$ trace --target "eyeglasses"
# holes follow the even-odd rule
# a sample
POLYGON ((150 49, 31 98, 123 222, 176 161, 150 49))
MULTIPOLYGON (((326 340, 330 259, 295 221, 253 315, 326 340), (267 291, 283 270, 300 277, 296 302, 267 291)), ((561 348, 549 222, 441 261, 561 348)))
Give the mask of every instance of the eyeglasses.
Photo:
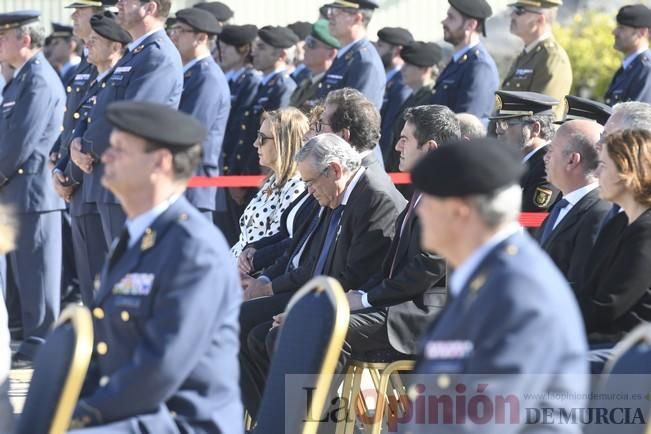
POLYGON ((314 178, 310 180, 303 180, 304 183, 307 189, 312 188, 314 183, 327 173, 330 167, 330 165, 323 170, 319 173, 319 175, 314 178))
POLYGON ((511 8, 512 9, 512 13, 516 15, 517 16, 521 16, 525 14, 525 13, 542 14, 542 11, 539 11, 534 9, 530 9, 525 7, 521 5, 512 5, 511 8))
POLYGON ((179 34, 190 33, 197 33, 195 30, 191 29, 186 29, 182 27, 178 26, 174 26, 170 28, 169 29, 169 33, 179 34))
POLYGON ((305 40, 305 47, 308 48, 313 49, 317 48, 317 42, 316 38, 312 37, 313 36, 308 36, 305 40))
POLYGON ((354 9, 347 8, 333 7, 328 7, 326 15, 329 19, 329 17, 335 17, 343 13, 345 13, 351 15, 356 13, 357 11, 354 9))
POLYGON ((532 121, 527 121, 516 119, 500 119, 496 120, 496 129, 504 131, 508 130, 511 126, 522 125, 530 124, 531 122, 532 121))
POLYGON ((262 133, 263 132, 258 131, 257 134, 257 140, 260 145, 265 144, 263 143, 267 140, 274 140, 273 137, 267 136, 262 133))
POLYGON ((321 120, 319 120, 314 124, 314 128, 315 132, 320 133, 322 132, 323 128, 323 126, 330 126, 330 124, 326 123, 321 120))

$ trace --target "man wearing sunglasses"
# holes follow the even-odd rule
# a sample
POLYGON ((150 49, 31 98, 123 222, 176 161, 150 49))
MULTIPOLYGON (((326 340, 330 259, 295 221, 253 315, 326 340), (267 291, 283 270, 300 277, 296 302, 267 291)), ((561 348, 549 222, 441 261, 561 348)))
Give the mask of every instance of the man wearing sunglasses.
MULTIPOLYGON (((557 15, 558 7, 562 4, 562 0, 527 0, 517 2, 511 5, 511 18, 510 31, 524 42, 524 48, 512 65, 502 84, 502 90, 538 92, 563 101, 564 96, 569 93, 572 83, 572 71, 570 62, 566 52, 555 39, 552 34, 552 25, 557 15)), ((556 106, 555 113, 557 118, 561 118, 563 111, 563 104, 556 106)))

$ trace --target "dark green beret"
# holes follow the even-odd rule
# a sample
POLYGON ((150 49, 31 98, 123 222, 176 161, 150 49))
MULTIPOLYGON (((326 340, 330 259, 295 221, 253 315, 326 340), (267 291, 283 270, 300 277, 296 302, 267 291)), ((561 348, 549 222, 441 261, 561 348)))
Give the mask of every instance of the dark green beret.
POLYGON ((227 25, 223 27, 222 31, 219 35, 220 42, 237 47, 252 43, 255 39, 259 29, 254 25, 246 25, 227 25))
POLYGON ((440 197, 464 197, 475 195, 490 194, 508 186, 517 185, 523 172, 523 165, 519 153, 505 143, 489 138, 453 141, 442 145, 436 150, 427 154, 416 165, 411 174, 412 183, 416 189, 433 196, 440 197))
POLYGON ((320 19, 312 26, 312 30, 311 35, 315 38, 327 45, 333 48, 339 49, 341 47, 341 43, 334 37, 330 34, 329 29, 329 24, 328 20, 320 19))
POLYGON ((413 35, 406 29, 398 27, 384 27, 377 32, 378 39, 389 44, 397 46, 403 46, 413 41, 413 35))
POLYGON ((166 148, 177 149, 202 143, 206 137, 207 131, 197 119, 189 115, 161 104, 135 101, 119 101, 109 105, 106 114, 108 120, 116 128, 151 141, 166 148))
POLYGON ((636 28, 651 28, 651 10, 642 4, 623 6, 619 11, 616 17, 617 23, 623 25, 636 28))
POLYGON ((277 26, 265 26, 258 31, 258 35, 261 40, 273 47, 283 49, 289 48, 296 44, 299 40, 297 35, 287 27, 277 26))
POLYGON ((91 29, 104 38, 113 41, 126 45, 132 41, 131 35, 122 27, 118 23, 114 14, 108 11, 104 11, 103 13, 97 14, 91 17, 90 21, 91 29))
POLYGON ((212 14, 218 21, 223 22, 227 21, 234 16, 234 12, 226 4, 216 1, 212 2, 197 3, 193 7, 205 10, 212 14))
POLYGON ((427 67, 432 66, 441 61, 442 55, 442 50, 440 46, 435 43, 424 42, 420 41, 415 41, 406 45, 402 48, 400 53, 401 57, 406 63, 421 67, 427 67))
POLYGON ((176 20, 185 24, 200 32, 214 35, 219 33, 221 29, 221 26, 213 14, 203 9, 192 7, 194 8, 188 8, 182 9, 176 12, 176 20))

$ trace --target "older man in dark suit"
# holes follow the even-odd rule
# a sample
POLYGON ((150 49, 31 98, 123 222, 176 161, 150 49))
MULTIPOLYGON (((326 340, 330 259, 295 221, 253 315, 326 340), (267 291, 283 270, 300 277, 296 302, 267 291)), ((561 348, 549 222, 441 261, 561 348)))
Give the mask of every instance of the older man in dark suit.
POLYGON ((545 163, 548 180, 561 191, 563 198, 553 206, 549 215, 543 223, 536 237, 542 247, 551 257, 573 287, 581 279, 588 256, 596 238, 602 220, 611 205, 599 199, 598 182, 594 174, 599 162, 596 146, 603 128, 597 122, 590 120, 571 120, 561 126, 548 146, 545 156, 545 163))

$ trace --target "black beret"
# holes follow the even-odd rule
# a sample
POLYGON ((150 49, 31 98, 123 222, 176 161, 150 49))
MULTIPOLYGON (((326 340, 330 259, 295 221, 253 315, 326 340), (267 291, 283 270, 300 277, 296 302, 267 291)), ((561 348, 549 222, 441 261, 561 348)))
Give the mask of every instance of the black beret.
POLYGON ((57 38, 69 38, 73 36, 73 27, 71 26, 61 24, 53 22, 52 24, 52 33, 50 36, 57 38))
POLYGON ((207 132, 203 125, 194 117, 161 104, 135 101, 119 101, 109 105, 106 114, 108 120, 116 128, 151 141, 168 148, 180 148, 202 143, 206 136, 207 132))
POLYGON ((554 123, 562 123, 570 120, 581 119, 593 120, 602 125, 604 125, 611 115, 612 113, 612 107, 600 102, 595 101, 584 98, 569 95, 565 97, 566 107, 566 112, 563 121, 557 122, 554 123))
POLYGON ((411 174, 412 183, 416 189, 433 196, 440 197, 463 197, 481 194, 490 194, 502 188, 518 184, 523 171, 520 154, 511 147, 494 139, 485 138, 470 140, 458 140, 441 145, 437 150, 430 152, 417 163, 411 174))
POLYGON ((399 46, 403 46, 413 41, 413 35, 406 29, 398 27, 384 27, 377 32, 377 35, 380 40, 389 44, 399 46))
POLYGON ((440 46, 435 43, 432 43, 420 41, 414 41, 404 46, 400 53, 401 57, 406 63, 421 67, 427 67, 432 66, 441 61, 442 55, 442 50, 440 46))
POLYGON ((34 22, 38 21, 40 16, 40 12, 33 10, 22 10, 13 12, 0 14, 0 30, 3 30, 15 28, 34 22))
POLYGON ((222 28, 216 17, 207 11, 199 8, 187 8, 176 11, 176 20, 186 24, 199 32, 203 32, 209 34, 218 34, 222 28))
POLYGON ((287 27, 295 33, 301 41, 305 39, 311 33, 312 29, 312 23, 304 21, 298 21, 287 26, 287 27))
POLYGON ((299 40, 297 35, 287 27, 277 26, 265 26, 258 31, 258 35, 262 41, 275 48, 279 48, 284 49, 289 48, 296 44, 299 40))
POLYGON ((617 23, 623 25, 636 28, 651 28, 651 10, 642 4, 623 6, 619 11, 616 17, 617 23))
POLYGON ((223 27, 222 31, 219 35, 219 40, 227 44, 237 47, 252 43, 255 39, 258 33, 258 28, 254 25, 227 25, 223 27))
POLYGON ((108 11, 104 11, 103 13, 97 14, 91 17, 90 21, 91 29, 104 38, 113 41, 126 45, 132 41, 131 35, 122 27, 118 23, 114 14, 108 11))
POLYGON ((554 115, 553 108, 561 102, 550 96, 534 92, 522 91, 506 91, 498 90, 496 93, 496 102, 495 107, 497 114, 491 117, 492 119, 509 118, 525 116, 542 115, 554 115))
POLYGON ((469 17, 482 20, 487 18, 492 15, 492 10, 489 4, 484 0, 448 0, 449 4, 461 13, 469 17))
POLYGON ((335 1, 326 5, 328 7, 342 8, 357 9, 369 9, 373 10, 379 7, 378 1, 374 0, 335 0, 335 1))
POLYGON ((205 10, 212 14, 218 21, 223 22, 228 20, 233 17, 234 13, 225 3, 217 2, 212 2, 196 3, 193 7, 205 10))
POLYGON ((167 29, 171 28, 175 23, 176 25, 177 19, 174 17, 168 17, 165 22, 165 28, 167 29))

